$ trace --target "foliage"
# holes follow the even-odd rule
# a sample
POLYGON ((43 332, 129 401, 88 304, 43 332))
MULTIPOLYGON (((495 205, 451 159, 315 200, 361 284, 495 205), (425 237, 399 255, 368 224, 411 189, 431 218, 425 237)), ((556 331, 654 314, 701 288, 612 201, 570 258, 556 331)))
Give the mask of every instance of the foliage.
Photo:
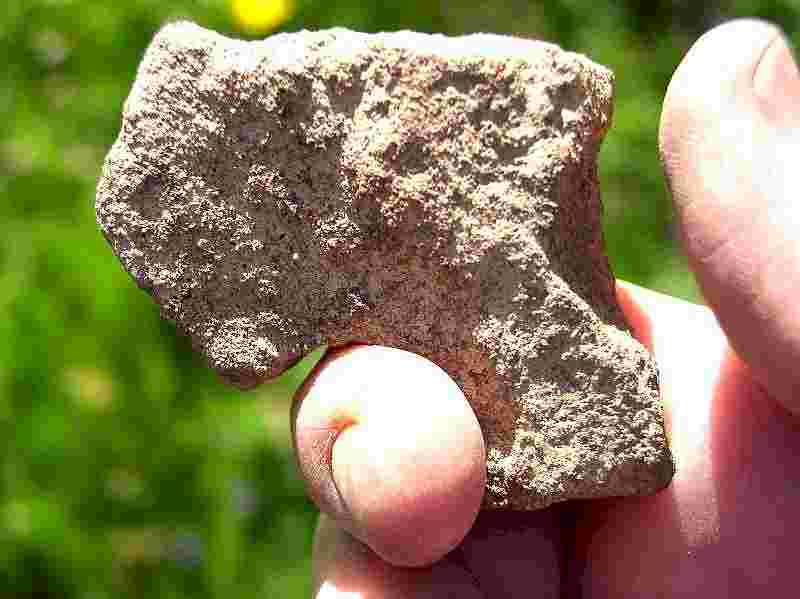
POLYGON ((231 6, 223 0, 6 0, 0 19, 0 49, 6 57, 0 76, 0 250, 0 587, 6 595, 98 599, 106 597, 290 597, 308 595, 314 507, 306 500, 290 451, 288 413, 291 394, 310 364, 255 393, 239 393, 221 385, 169 324, 161 322, 152 301, 124 274, 95 227, 92 197, 102 158, 118 132, 121 107, 146 44, 164 21, 188 18, 232 36, 255 37, 281 22, 283 30, 345 26, 368 31, 406 28, 455 34, 480 30, 543 38, 586 53, 615 70, 618 82, 615 124, 603 149, 601 167, 606 209, 607 241, 615 271, 624 278, 689 298, 698 297, 671 233, 669 203, 657 159, 656 138, 661 100, 671 73, 697 33, 725 17, 747 14, 771 17, 796 34, 800 15, 790 0, 597 2, 587 5, 576 0, 472 2, 468 0, 341 1, 238 0, 231 6))

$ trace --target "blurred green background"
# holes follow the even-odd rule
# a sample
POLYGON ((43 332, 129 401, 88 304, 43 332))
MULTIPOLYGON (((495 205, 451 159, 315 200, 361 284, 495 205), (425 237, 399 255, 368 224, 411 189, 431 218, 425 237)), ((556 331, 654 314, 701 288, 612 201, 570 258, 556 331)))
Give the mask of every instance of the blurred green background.
POLYGON ((169 324, 162 322, 152 301, 125 274, 96 229, 92 198, 102 159, 118 133, 121 108, 146 45, 163 22, 185 17, 235 37, 260 37, 274 30, 344 26, 366 31, 407 28, 453 34, 488 31, 548 39, 612 67, 617 76, 616 118, 601 155, 607 243, 615 271, 622 278, 690 299, 699 297, 674 241, 668 198, 657 159, 656 136, 662 97, 673 70, 695 37, 721 20, 746 15, 772 18, 797 39, 800 7, 788 0, 684 1, 459 1, 253 0, 5 0, 0 13, 0 371, 0 595, 99 599, 109 597, 300 597, 309 595, 309 558, 315 509, 305 497, 290 451, 288 412, 291 393, 308 369, 309 364, 254 393, 240 393, 222 385, 169 324))

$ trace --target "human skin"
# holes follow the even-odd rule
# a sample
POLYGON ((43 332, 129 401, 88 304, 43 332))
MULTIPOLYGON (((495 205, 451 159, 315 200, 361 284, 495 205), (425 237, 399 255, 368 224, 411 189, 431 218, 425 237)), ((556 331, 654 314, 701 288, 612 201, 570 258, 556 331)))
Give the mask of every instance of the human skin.
POLYGON ((298 394, 292 416, 295 444, 310 493, 322 510, 314 544, 314 593, 317 598, 403 599, 415 597, 512 598, 754 597, 756 591, 780 598, 796 595, 793 572, 800 525, 800 366, 800 212, 793 203, 793 160, 800 157, 800 77, 781 30, 764 22, 747 20, 730 22, 709 32, 692 47, 672 78, 662 113, 660 147, 684 246, 709 308, 698 306, 626 284, 618 285, 618 297, 635 334, 654 355, 660 367, 662 388, 677 473, 668 489, 649 497, 568 503, 533 513, 478 512, 485 482, 485 449, 475 417, 457 386, 429 361, 398 350, 366 346, 348 348, 327 355, 298 394))

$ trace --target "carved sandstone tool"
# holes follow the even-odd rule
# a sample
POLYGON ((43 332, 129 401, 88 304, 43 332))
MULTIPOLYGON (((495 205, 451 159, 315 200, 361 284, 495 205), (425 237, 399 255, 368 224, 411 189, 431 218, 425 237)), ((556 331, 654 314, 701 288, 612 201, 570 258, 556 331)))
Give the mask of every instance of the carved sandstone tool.
POLYGON ((481 425, 488 450, 486 508, 536 509, 567 499, 652 493, 668 484, 674 469, 666 438, 655 363, 629 332, 614 295, 614 283, 603 247, 595 157, 612 113, 612 74, 604 68, 550 44, 486 35, 451 38, 406 32, 368 35, 342 30, 277 35, 260 42, 234 41, 185 22, 161 30, 148 49, 125 107, 121 134, 107 157, 97 194, 97 222, 125 268, 224 378, 246 389, 277 375, 317 346, 359 341, 413 350, 441 366, 461 386, 481 425))

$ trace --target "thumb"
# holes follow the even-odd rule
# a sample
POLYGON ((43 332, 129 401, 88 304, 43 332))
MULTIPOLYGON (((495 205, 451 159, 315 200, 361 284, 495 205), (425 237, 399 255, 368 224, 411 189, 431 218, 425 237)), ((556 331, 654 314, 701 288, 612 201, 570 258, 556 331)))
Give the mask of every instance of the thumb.
POLYGON ((486 485, 486 458, 482 434, 476 418, 460 389, 439 367, 419 356, 397 349, 365 345, 329 352, 300 390, 293 409, 293 435, 298 462, 313 501, 336 523, 368 546, 384 560, 398 566, 423 566, 438 560, 460 543, 477 518, 486 485))
POLYGON ((795 203, 794 170, 800 150, 800 77, 785 37, 777 27, 761 21, 739 20, 722 25, 704 35, 687 54, 670 83, 661 120, 660 141, 662 159, 673 196, 683 242, 702 291, 734 349, 746 360, 764 385, 791 410, 800 412, 800 313, 800 213, 795 203))

